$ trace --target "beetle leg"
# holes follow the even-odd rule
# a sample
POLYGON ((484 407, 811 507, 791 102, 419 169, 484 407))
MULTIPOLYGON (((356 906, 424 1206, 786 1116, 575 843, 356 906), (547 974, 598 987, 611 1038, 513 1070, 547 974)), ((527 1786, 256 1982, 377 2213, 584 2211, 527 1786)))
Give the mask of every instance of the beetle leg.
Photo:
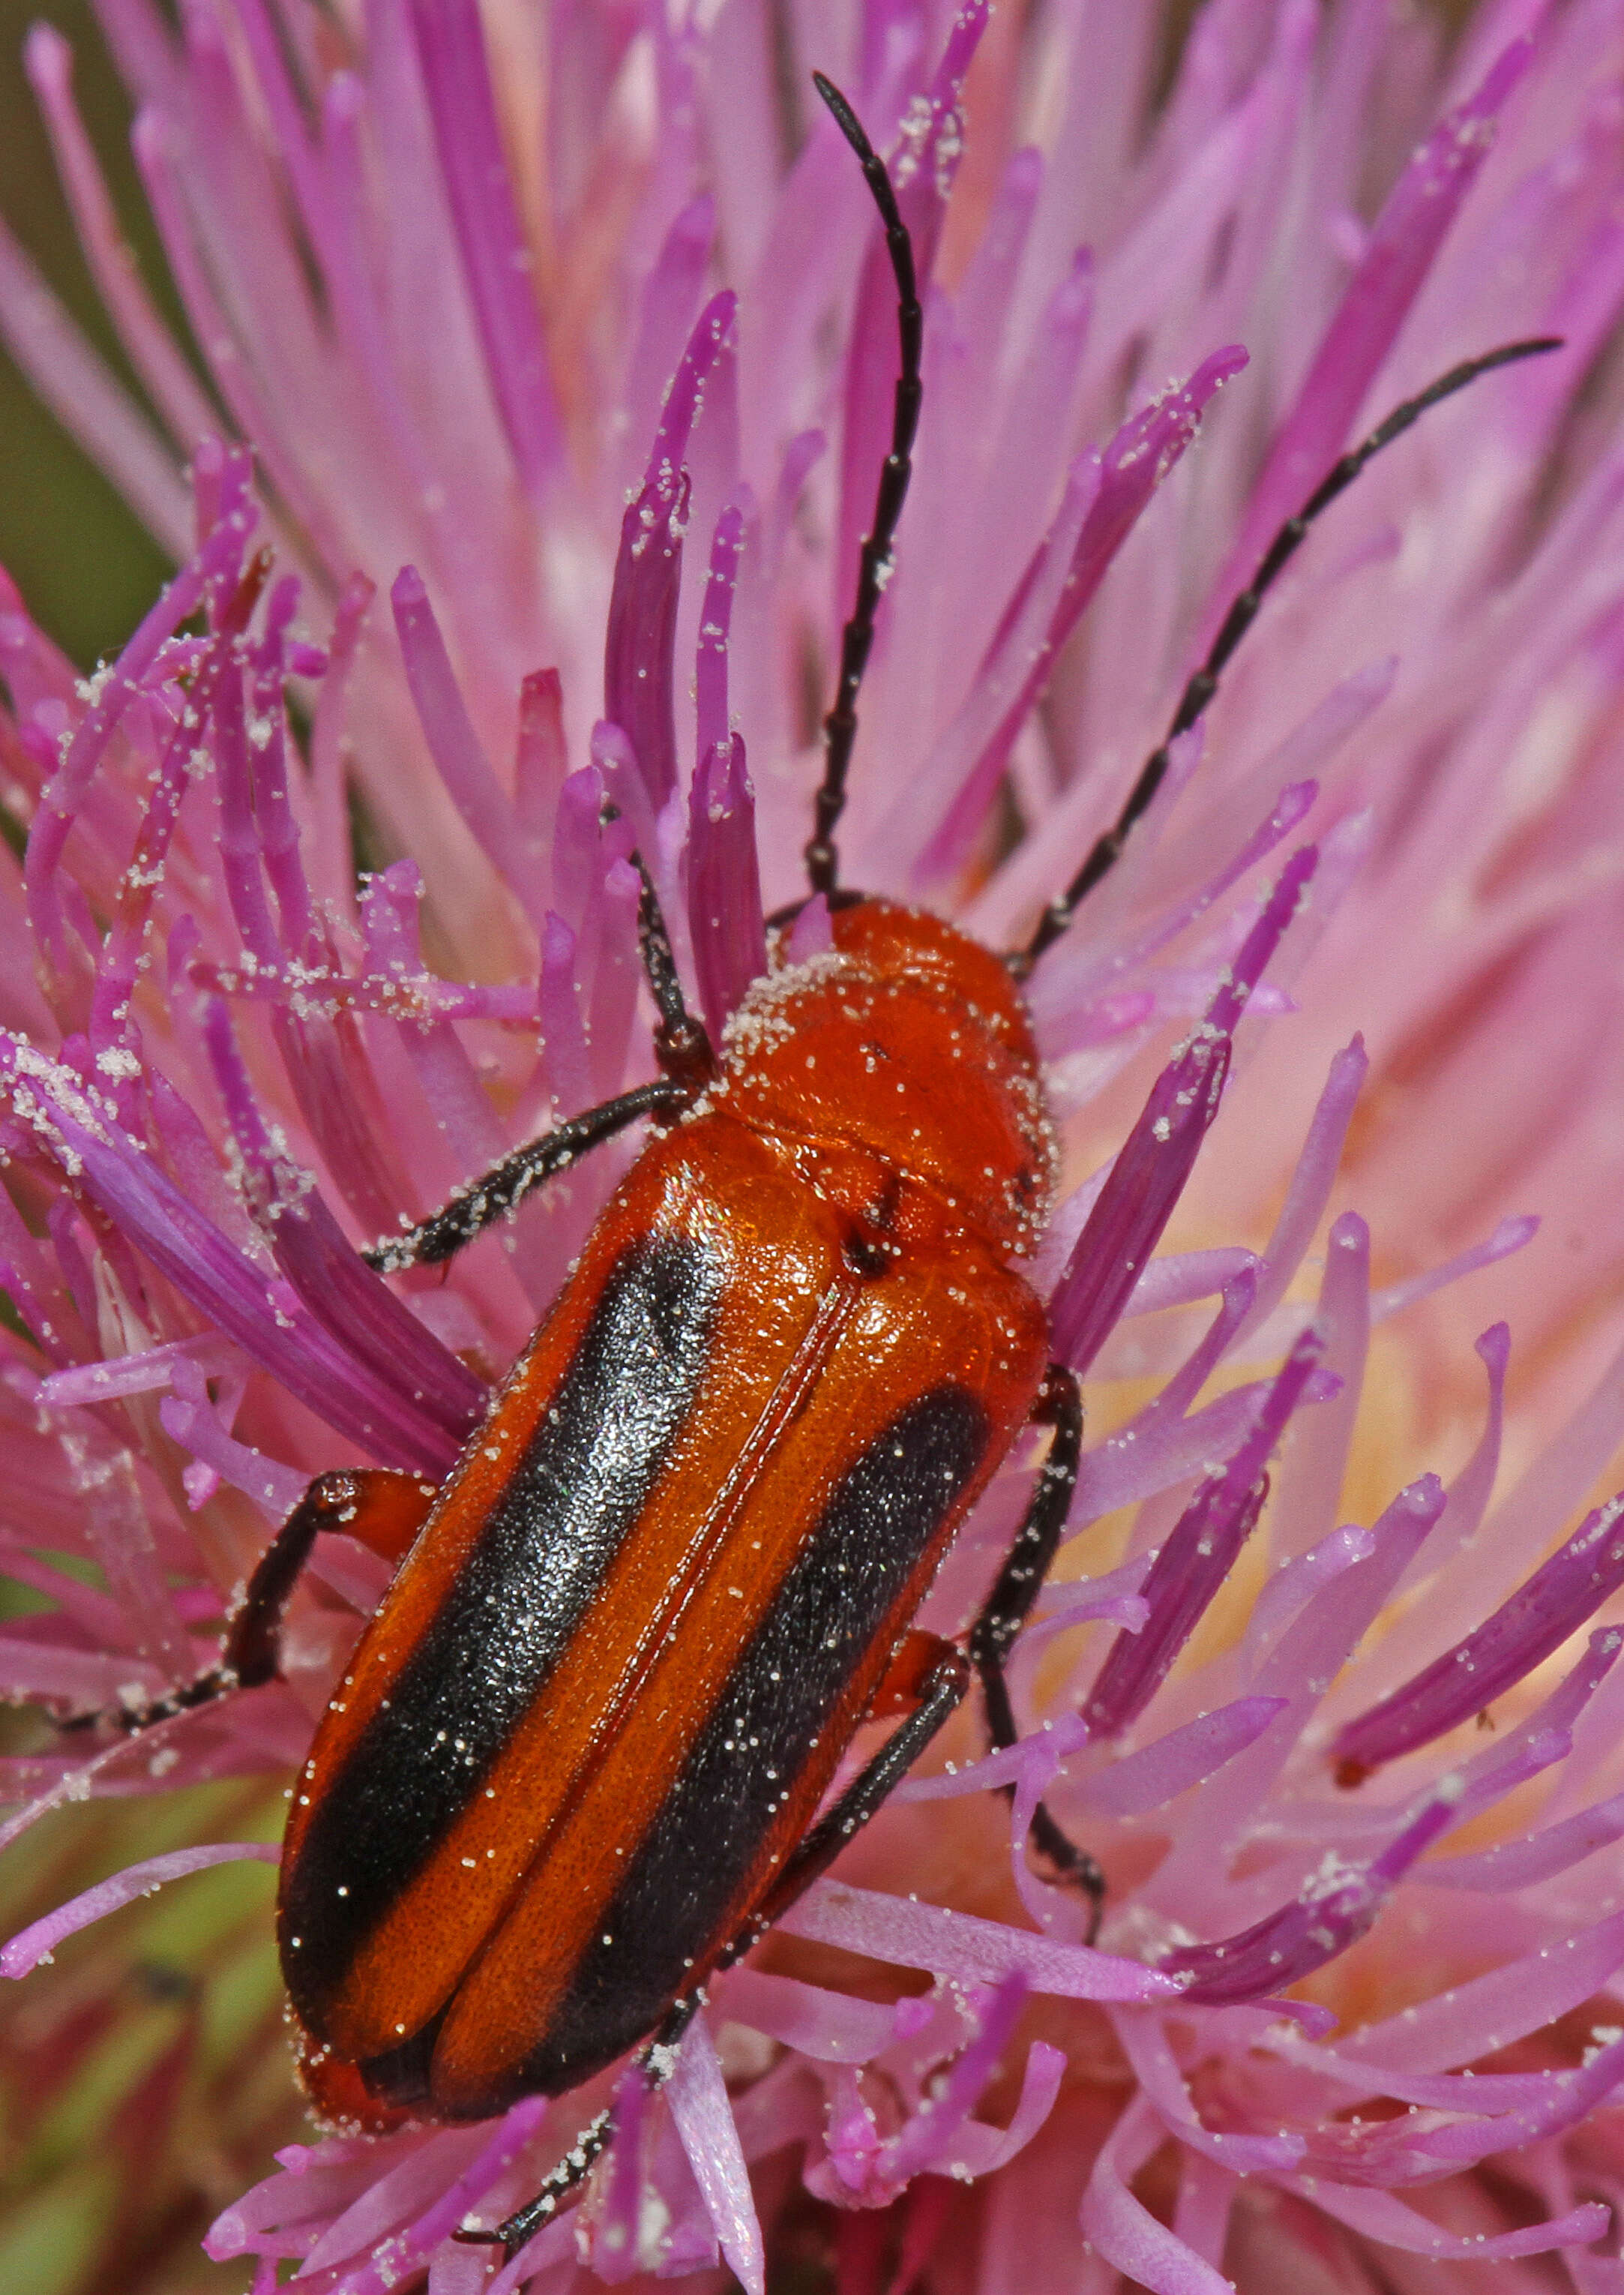
POLYGON ((61 1726, 77 1731, 106 1720, 131 1736, 235 1689, 262 1686, 276 1677, 280 1666, 282 1623, 285 1605, 321 1531, 344 1531, 392 1564, 403 1557, 437 1496, 436 1486, 416 1474, 381 1469, 334 1471, 315 1478, 260 1556, 228 1626, 218 1662, 192 1681, 144 1705, 76 1717, 61 1726))
MULTIPOLYGON (((451 2236, 466 2244, 502 2244, 505 2261, 510 2261, 556 2213, 563 2200, 581 2185, 616 2133, 614 2108, 609 2105, 592 2120, 545 2179, 535 2198, 493 2229, 459 2228, 451 2236)), ((702 1988, 672 2004, 655 2035, 640 2054, 636 2062, 650 2092, 663 2087, 675 2069, 681 2039, 706 1999, 702 1988)))
MULTIPOLYGON (((641 879, 637 933, 643 968, 658 1015, 653 1049, 663 1076, 566 1121, 465 1186, 428 1220, 380 1241, 362 1254, 368 1266, 385 1273, 447 1260, 499 1218, 514 1209, 533 1188, 564 1171, 592 1148, 645 1115, 681 1112, 716 1074, 716 1060, 705 1025, 687 1008, 657 892, 640 853, 629 857, 641 879)), ((618 809, 610 803, 601 809, 604 821, 618 818, 618 809)))
POLYGON ((934 1670, 954 1653, 954 1645, 941 1637, 918 1628, 908 1630, 896 1648, 867 1710, 865 1719, 869 1721, 911 1714, 928 1695, 934 1670))
MULTIPOLYGON (((869 1821, 966 1696, 971 1679, 969 1661, 951 1643, 938 1642, 936 1662, 918 1685, 919 1702, 822 1817, 816 1820, 766 1891, 755 1913, 720 1955, 714 1965, 722 1970, 742 1958, 765 1931, 818 1879, 856 1833, 869 1821)), ((921 1635, 920 1642, 936 1638, 921 1635)))
POLYGON ((509 2261, 550 2221, 562 2202, 583 2181, 611 2140, 614 2133, 613 2108, 605 2108, 581 2132, 570 2148, 546 2177, 533 2201, 494 2228, 459 2226, 451 2233, 453 2240, 465 2245, 502 2245, 504 2263, 509 2261))
MULTIPOLYGON (((969 1662, 951 1645, 926 1635, 910 1635, 903 1645, 933 1643, 934 1663, 918 1685, 921 1702, 806 1834, 764 1895, 756 1911, 716 1959, 714 1967, 723 1970, 743 1957, 764 1932, 823 1872, 853 1835, 870 1818, 968 1692, 969 1662)), ((613 2108, 598 2114, 549 2176, 535 2200, 493 2231, 460 2231, 453 2236, 471 2242, 502 2242, 510 2259, 556 2212, 560 2202, 584 2177, 614 2136, 613 2108)), ((674 2068, 678 2044, 706 1996, 703 1985, 675 2001, 638 2060, 650 2086, 661 2086, 674 2068)))
POLYGON ((448 1259, 514 1207, 535 1187, 567 1169, 592 1148, 646 1115, 679 1112, 690 1104, 695 1093, 689 1084, 661 1077, 572 1118, 513 1153, 480 1178, 467 1184, 428 1220, 382 1240, 362 1254, 368 1265, 385 1274, 448 1259))
MULTIPOLYGON (((1065 1523, 1077 1479, 1082 1433, 1082 1405, 1075 1375, 1065 1366, 1051 1364, 1032 1413, 1033 1421, 1055 1428, 1049 1454, 1040 1471, 1024 1519, 968 1637, 968 1654, 982 1682, 990 1737, 996 1750, 1015 1745, 1018 1734, 1005 1670, 1008 1655, 1044 1582, 1065 1523)), ((1041 1802, 1032 1819, 1031 1839, 1063 1877, 1075 1882, 1091 1901, 1087 1941, 1093 1943, 1103 1909, 1105 1878, 1095 1858, 1072 1842, 1041 1802)), ((1014 1785, 1005 1789, 1013 1801, 1014 1785)))
MULTIPOLYGON (((745 1956, 768 1927, 823 1873, 858 1830, 872 1817, 966 1695, 971 1678, 969 1661, 952 1645, 924 1633, 910 1633, 898 1654, 910 1678, 904 1685, 894 1659, 881 1689, 898 1676, 897 1695, 918 1693, 919 1703, 799 1843, 748 1922, 726 1947, 714 1965, 723 1970, 745 1956), (914 1662, 927 1654, 932 1663, 921 1676, 914 1662)), ((591 2122, 544 2182, 535 2201, 492 2230, 459 2230, 453 2236, 468 2243, 502 2243, 510 2260, 556 2212, 565 2197, 578 2186, 610 2142, 614 2132, 613 2108, 607 2108, 591 2122)), ((638 2061, 651 2087, 662 2085, 674 2069, 678 2043, 706 1996, 702 1986, 675 2001, 638 2061)))

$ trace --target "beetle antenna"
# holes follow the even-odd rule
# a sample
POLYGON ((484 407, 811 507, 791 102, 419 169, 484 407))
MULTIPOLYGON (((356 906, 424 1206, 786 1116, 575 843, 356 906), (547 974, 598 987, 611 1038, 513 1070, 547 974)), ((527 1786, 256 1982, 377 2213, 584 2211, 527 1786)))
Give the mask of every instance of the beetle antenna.
POLYGON ((871 530, 862 543, 855 602, 843 632, 838 682, 834 703, 824 721, 824 772, 815 803, 815 830, 804 853, 812 893, 833 893, 837 880, 837 854, 831 836, 845 806, 846 777, 857 729, 856 701, 874 640, 878 603, 889 575, 895 532, 911 476, 911 457, 922 398, 921 359, 923 314, 918 298, 912 244, 888 174, 847 99, 823 74, 812 72, 815 87, 858 158, 881 219, 897 290, 901 364, 894 392, 892 441, 881 469, 871 530))
POLYGON ((1114 823, 1100 836, 1065 890, 1048 906, 1029 943, 1007 960, 1017 978, 1025 978, 1038 960, 1068 927, 1080 904, 1117 862, 1135 825, 1151 804, 1166 773, 1171 743, 1202 717, 1218 689, 1220 678, 1256 617, 1265 596, 1302 542, 1312 522, 1355 480, 1370 461, 1412 427, 1425 412, 1495 369, 1562 348, 1563 339, 1552 337, 1514 341, 1458 364, 1436 379, 1423 392, 1396 406, 1366 438, 1335 462, 1294 516, 1285 521, 1267 548, 1248 585, 1235 597, 1204 661, 1187 683, 1163 739, 1145 763, 1114 823))

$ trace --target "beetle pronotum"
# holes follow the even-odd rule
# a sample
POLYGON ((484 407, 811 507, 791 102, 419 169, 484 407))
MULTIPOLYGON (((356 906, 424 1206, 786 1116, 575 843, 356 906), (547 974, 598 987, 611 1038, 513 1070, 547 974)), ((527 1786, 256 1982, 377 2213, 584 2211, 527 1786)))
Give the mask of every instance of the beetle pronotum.
MULTIPOLYGON (((641 862, 640 948, 656 1009, 656 1079, 557 1126, 367 1257, 382 1272, 446 1258, 596 1144, 643 1118, 651 1133, 559 1296, 443 1486, 370 1468, 318 1478, 257 1566, 216 1669, 121 1722, 133 1728, 275 1673, 282 1606, 319 1530, 340 1527, 400 1565, 320 1725, 295 1794, 282 1863, 278 1938, 311 2096, 327 2112, 385 2126, 404 2116, 479 2119, 527 2093, 563 2094, 639 2046, 649 2078, 662 2077, 712 1975, 744 1952, 866 1822, 978 1678, 994 1745, 1016 1741, 1004 1666, 1063 1533, 1081 1448, 1077 1376, 1051 1358, 1044 1307, 1012 1262, 1036 1241, 1053 1177, 1041 1073, 1019 986, 1114 862, 1275 580, 1317 515, 1426 409, 1491 369, 1555 346, 1520 341, 1451 369, 1338 461, 1262 556, 1117 816, 1021 950, 1002 959, 938 919, 839 886, 836 844, 861 683, 908 482, 921 396, 921 318, 911 248, 885 168, 841 94, 816 83, 861 163, 879 211, 897 286, 901 358, 891 439, 843 645, 806 865, 811 893, 829 901, 831 948, 756 982, 716 1048, 687 1007, 651 877, 641 862), (944 1549, 1024 1426, 1053 1430, 1022 1525, 961 1646, 911 1627, 944 1549), (898 1712, 895 1731, 825 1807, 845 1753, 863 1720, 898 1712)), ((583 2178, 612 2132, 601 2113, 527 2206, 489 2234, 513 2253, 583 2178)), ((1100 1907, 1102 1875, 1040 1804, 1031 1828, 1037 1850, 1100 1907)))

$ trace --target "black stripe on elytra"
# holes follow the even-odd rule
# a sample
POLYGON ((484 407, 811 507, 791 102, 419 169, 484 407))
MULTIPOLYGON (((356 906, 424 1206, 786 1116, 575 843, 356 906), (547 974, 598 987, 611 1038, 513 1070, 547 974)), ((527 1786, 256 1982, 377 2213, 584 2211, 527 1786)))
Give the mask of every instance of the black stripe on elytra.
POLYGON ((279 1925, 285 1977, 298 2013, 320 2037, 323 2013, 363 1938, 404 1891, 469 1800, 559 1658, 642 1506, 688 1414, 706 1370, 726 1270, 722 1257, 690 1239, 660 1238, 629 1250, 615 1266, 550 1407, 431 1623, 337 1773, 325 1784, 297 1857, 284 1871, 279 1925))
POLYGON ((991 1430, 983 1408, 973 1393, 951 1383, 928 1393, 898 1415, 845 1476, 754 1636, 605 1914, 543 2042, 515 2071, 510 2094, 563 2092, 646 2036, 690 1978, 692 1964, 714 1954, 762 1840, 866 1649, 879 1632, 935 1532, 983 1458, 991 1430))

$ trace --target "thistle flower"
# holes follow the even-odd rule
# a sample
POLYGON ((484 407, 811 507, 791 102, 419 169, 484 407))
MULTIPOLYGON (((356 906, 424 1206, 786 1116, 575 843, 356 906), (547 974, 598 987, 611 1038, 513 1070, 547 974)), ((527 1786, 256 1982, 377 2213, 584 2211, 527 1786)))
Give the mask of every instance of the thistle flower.
MULTIPOLYGON (((660 2095, 621 2078, 616 2139, 584 2200, 503 2267, 449 2235, 522 2202, 608 2088, 477 2126, 306 2140, 216 2217, 206 2246, 324 2295, 708 2276, 876 2289, 1418 2287, 1452 2260, 1496 2260, 1506 2288, 1616 2286, 1623 1946, 1618 1500, 1594 1508, 1624 1429, 1617 1074, 1624 502, 1614 324, 1624 288, 1621 0, 1485 6, 1457 47, 1368 0, 1211 0, 1156 102, 1152 11, 869 7, 836 36, 818 10, 551 8, 379 0, 365 11, 102 0, 102 20, 136 101, 135 151, 202 368, 166 331, 122 250, 54 34, 27 51, 86 252, 147 401, 122 397, 9 241, 0 242, 0 327, 43 393, 171 549, 179 570, 117 660, 79 682, 8 591, 0 617, 0 800, 21 852, 0 851, 4 1563, 50 1605, 0 1631, 0 1689, 57 1717, 153 1696, 209 1663, 231 1589, 315 1471, 359 1460, 443 1474, 632 1152, 606 1147, 438 1276, 375 1277, 356 1254, 540 1128, 645 1075, 632 846, 654 870, 701 1009, 719 1026, 766 957, 763 912, 797 894, 820 706, 885 442, 895 352, 891 282, 851 156, 804 94, 804 63, 841 78, 892 162, 927 288, 924 424, 841 834, 845 875, 1011 943, 1106 825, 1228 599, 1361 420, 1489 342, 1548 331, 1566 346, 1430 416, 1310 539, 1106 883, 1030 989, 1068 1178, 1031 1274, 1095 1414, 1063 1565, 1016 1658, 1021 1743, 985 1758, 967 1725, 713 1996, 660 2095), (1102 1858, 1110 1890, 1099 1942, 1024 1848, 1039 1798, 1102 1858)), ((10 1841, 69 1803, 205 1785, 244 1832, 257 1785, 296 1766, 380 1573, 334 1537, 291 1611, 285 1678, 105 1743, 58 1733, 6 1760, 10 1841)), ((275 1850, 260 1840, 148 1852, 12 1940, 10 1975, 152 1886, 275 1850)), ((958 1544, 923 1620, 956 1631, 1008 1543, 1032 1464, 1017 1458, 958 1544)), ((238 2033, 234 2082, 264 2111, 265 2034, 238 2033)), ((149 2141, 179 2077, 170 2057, 135 2095, 149 2141)), ((779 958, 814 956, 827 919, 813 902, 779 958)))

